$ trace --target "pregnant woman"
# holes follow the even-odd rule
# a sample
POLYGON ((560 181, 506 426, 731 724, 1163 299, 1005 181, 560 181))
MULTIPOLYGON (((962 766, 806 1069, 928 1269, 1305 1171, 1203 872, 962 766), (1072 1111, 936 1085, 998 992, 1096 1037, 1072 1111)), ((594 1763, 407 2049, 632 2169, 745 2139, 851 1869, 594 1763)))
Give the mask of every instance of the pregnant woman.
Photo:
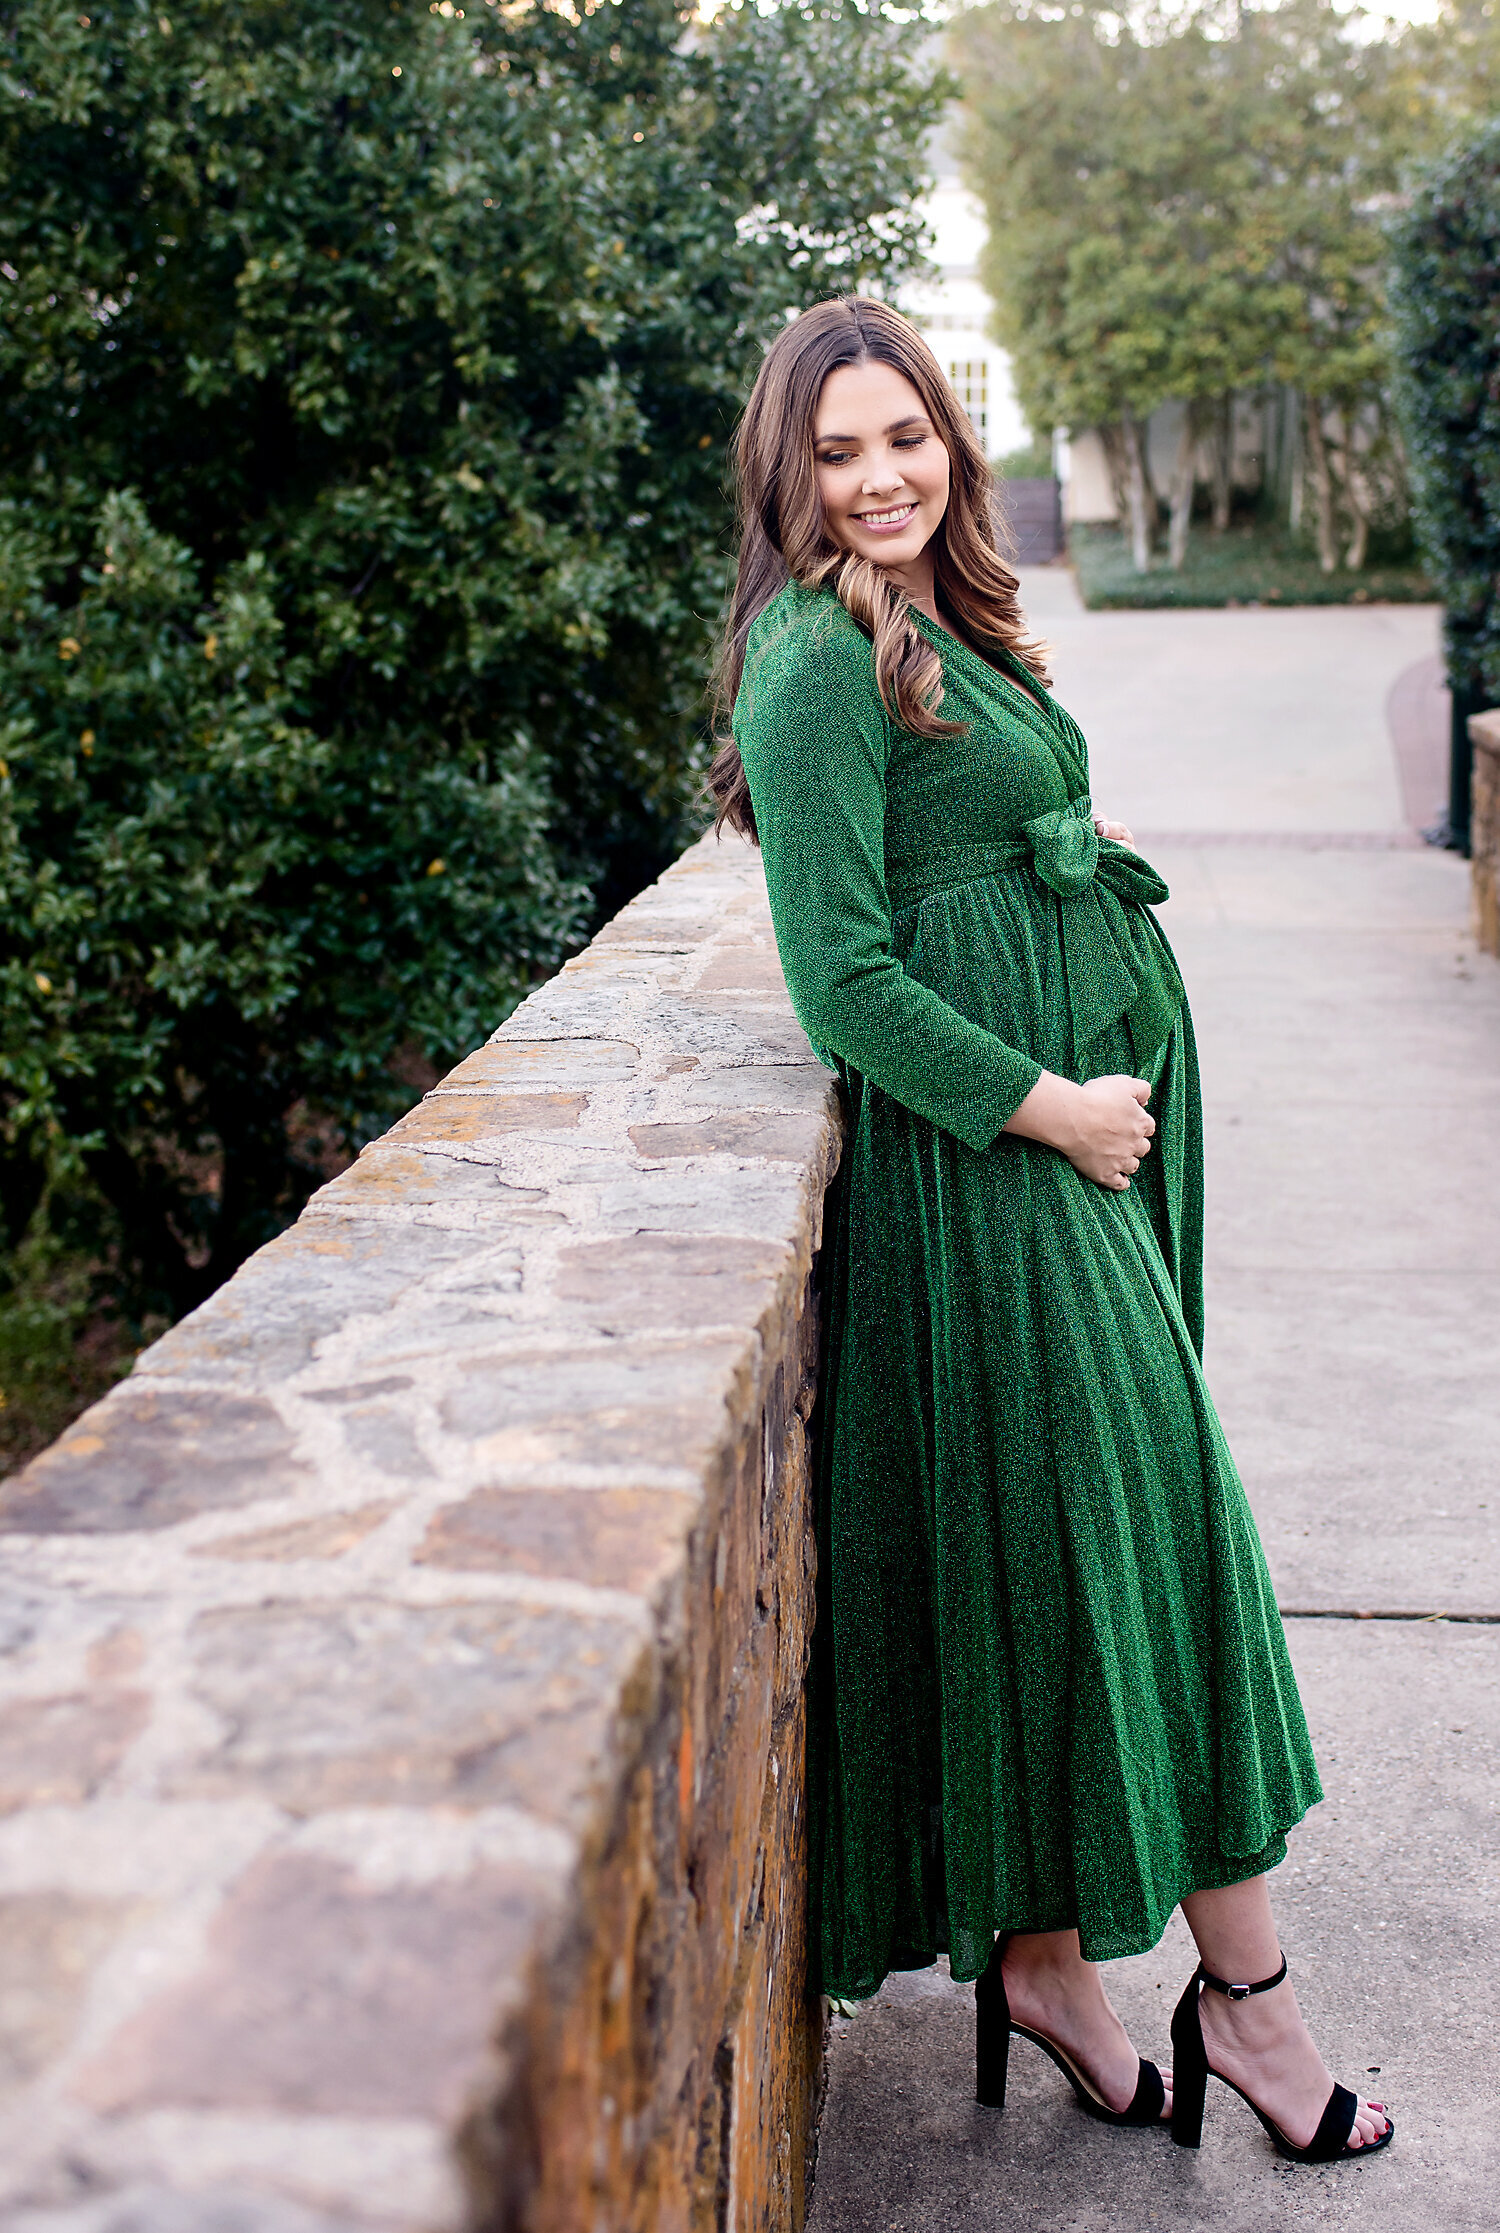
POLYGON ((767 355, 738 436, 742 549, 719 682, 733 722, 710 779, 721 818, 761 843, 784 977, 803 1026, 848 1090, 849 1124, 838 1212, 821 1463, 821 1590, 812 1757, 818 1957, 825 1990, 856 1999, 947 1951, 955 1980, 977 1980, 979 2100, 1001 2107, 1012 2032, 1048 2053, 1091 2115, 1118 2126, 1169 2122, 1175 2140, 1197 2146, 1208 2075, 1239 2092, 1285 2157, 1314 2162, 1374 2153, 1392 2137, 1383 2109, 1334 2084, 1300 2016, 1272 1918, 1265 1877, 1320 1788, 1262 1549, 1201 1374, 1201 1152, 1195 1053, 1181 980, 1150 908, 1168 895, 1123 828, 1093 812, 1083 736, 1054 700, 995 543, 990 476, 971 429, 920 334, 884 304, 825 301, 786 328, 767 355), (1202 1958, 1173 2018, 1174 2077, 1137 2058, 1094 1965, 1153 1948, 1180 1903, 1202 1958))

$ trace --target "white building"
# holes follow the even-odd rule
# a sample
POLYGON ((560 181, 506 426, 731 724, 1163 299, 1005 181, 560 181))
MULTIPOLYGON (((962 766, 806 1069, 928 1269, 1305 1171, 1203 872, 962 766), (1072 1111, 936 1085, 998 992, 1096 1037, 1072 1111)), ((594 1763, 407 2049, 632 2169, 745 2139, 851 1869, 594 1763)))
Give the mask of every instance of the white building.
MULTIPOLYGON (((935 282, 909 284, 902 290, 901 305, 925 331, 991 459, 1028 447, 1033 438, 1015 397, 1008 356, 989 334, 993 305, 979 278, 978 265, 987 230, 982 204, 962 183, 946 126, 936 134, 929 153, 935 186, 920 208, 934 236, 930 257, 939 272, 935 282)), ((1070 445, 1066 438, 1052 442, 1054 467, 1062 483, 1064 518, 1081 521, 1111 521, 1116 513, 1101 443, 1091 431, 1070 445)), ((1046 442, 1054 430, 1037 430, 1046 442)))
POLYGON ((935 237, 930 255, 940 274, 934 282, 909 284, 902 290, 901 305, 925 331, 990 457, 999 457, 1028 445, 1031 436, 1015 399, 1008 358, 987 332, 992 306, 978 276, 978 259, 987 233, 980 200, 962 184, 944 131, 939 131, 930 154, 936 183, 921 210, 935 237))

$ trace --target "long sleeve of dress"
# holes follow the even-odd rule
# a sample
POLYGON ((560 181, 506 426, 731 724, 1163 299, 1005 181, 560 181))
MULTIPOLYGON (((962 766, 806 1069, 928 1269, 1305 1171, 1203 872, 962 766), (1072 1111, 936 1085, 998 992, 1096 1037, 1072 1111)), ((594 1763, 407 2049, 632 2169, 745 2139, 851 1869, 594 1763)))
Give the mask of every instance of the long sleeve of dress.
POLYGON ((905 1105, 978 1150, 988 1146, 1043 1074, 1041 1066, 953 1008, 936 993, 909 976, 894 952, 884 853, 888 724, 873 678, 870 648, 855 628, 803 623, 782 631, 750 655, 735 714, 735 730, 754 804, 780 958, 793 1006, 815 1048, 837 1057, 905 1105))

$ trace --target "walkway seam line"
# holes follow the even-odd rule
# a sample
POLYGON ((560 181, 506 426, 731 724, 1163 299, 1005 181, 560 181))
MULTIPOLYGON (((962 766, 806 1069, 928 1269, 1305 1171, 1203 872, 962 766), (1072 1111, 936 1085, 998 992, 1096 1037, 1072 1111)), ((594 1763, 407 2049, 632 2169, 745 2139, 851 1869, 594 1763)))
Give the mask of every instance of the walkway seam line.
POLYGON ((1389 1621, 1413 1623, 1447 1622, 1486 1625, 1500 1625, 1500 1612, 1373 1610, 1322 1607, 1314 1608, 1278 1606, 1282 1619, 1314 1619, 1360 1621, 1389 1621))

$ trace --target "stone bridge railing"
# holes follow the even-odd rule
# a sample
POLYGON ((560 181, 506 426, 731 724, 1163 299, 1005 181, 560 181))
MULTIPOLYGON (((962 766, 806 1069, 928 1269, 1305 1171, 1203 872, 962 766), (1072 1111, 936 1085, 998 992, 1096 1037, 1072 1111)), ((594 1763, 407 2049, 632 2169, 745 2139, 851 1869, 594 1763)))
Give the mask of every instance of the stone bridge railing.
POLYGON ((801 2222, 822 2043, 804 1987, 803 1681, 812 1604, 806 1439, 818 1352, 814 1263, 839 1139, 838 1103, 786 1003, 754 853, 700 843, 205 1305, 140 1359, 133 1375, 0 1493, 8 1582, 0 1623, 0 2047, 0 2220, 11 2233, 791 2233, 801 2222))

